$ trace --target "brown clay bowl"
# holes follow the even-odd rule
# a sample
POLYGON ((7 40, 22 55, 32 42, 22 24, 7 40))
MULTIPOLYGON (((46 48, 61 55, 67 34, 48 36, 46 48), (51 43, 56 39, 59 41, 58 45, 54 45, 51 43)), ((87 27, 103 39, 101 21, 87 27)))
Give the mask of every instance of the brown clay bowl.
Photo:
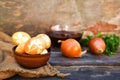
POLYGON ((45 65, 48 61, 50 57, 50 53, 51 55, 50 50, 51 49, 48 49, 48 53, 46 54, 41 54, 43 55, 39 54, 32 55, 25 53, 23 53, 23 54, 15 52, 15 50, 17 46, 16 46, 14 47, 13 48, 14 56, 17 63, 22 66, 26 68, 37 68, 45 65))

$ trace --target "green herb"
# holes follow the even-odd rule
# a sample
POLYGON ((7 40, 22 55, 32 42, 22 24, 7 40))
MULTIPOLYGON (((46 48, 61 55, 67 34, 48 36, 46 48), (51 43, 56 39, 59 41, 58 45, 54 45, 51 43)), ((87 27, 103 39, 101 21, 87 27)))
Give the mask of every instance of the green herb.
POLYGON ((88 37, 80 40, 80 44, 85 47, 87 47, 89 42, 93 37, 94 36, 86 36, 88 37))
POLYGON ((120 44, 120 37, 116 36, 118 35, 112 34, 106 34, 102 36, 101 33, 96 34, 98 35, 92 36, 86 36, 88 37, 80 40, 80 44, 83 46, 88 47, 88 44, 91 39, 95 37, 99 37, 103 39, 104 40, 106 45, 105 54, 110 56, 116 54, 116 52, 120 44))
POLYGON ((116 52, 120 44, 120 38, 114 34, 109 35, 111 34, 106 34, 102 37, 106 44, 106 48, 105 53, 110 56, 116 54, 116 52))

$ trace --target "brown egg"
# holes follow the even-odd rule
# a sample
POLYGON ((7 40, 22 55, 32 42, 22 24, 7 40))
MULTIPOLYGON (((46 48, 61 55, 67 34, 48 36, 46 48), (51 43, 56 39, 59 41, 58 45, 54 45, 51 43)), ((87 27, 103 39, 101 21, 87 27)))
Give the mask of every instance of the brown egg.
POLYGON ((45 50, 45 45, 46 45, 44 40, 41 38, 34 37, 32 38, 26 42, 25 47, 24 45, 25 51, 26 53, 31 54, 38 54, 42 52, 43 52, 44 48, 45 50))

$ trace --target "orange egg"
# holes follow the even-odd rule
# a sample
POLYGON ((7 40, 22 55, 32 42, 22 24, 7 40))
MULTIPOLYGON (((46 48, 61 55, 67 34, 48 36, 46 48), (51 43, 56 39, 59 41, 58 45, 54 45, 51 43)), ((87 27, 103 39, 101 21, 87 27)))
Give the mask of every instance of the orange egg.
POLYGON ((26 43, 24 47, 25 48, 25 52, 29 54, 38 54, 42 52, 43 52, 43 51, 45 48, 45 41, 42 39, 36 37, 32 37, 34 38, 29 39, 26 43))
POLYGON ((20 45, 18 44, 24 43, 31 38, 29 34, 25 32, 21 31, 17 31, 19 32, 15 32, 12 36, 12 40, 15 45, 20 45))
POLYGON ((46 49, 50 48, 51 44, 51 40, 47 34, 39 34, 35 37, 44 39, 44 40, 46 44, 46 48, 45 46, 46 49))

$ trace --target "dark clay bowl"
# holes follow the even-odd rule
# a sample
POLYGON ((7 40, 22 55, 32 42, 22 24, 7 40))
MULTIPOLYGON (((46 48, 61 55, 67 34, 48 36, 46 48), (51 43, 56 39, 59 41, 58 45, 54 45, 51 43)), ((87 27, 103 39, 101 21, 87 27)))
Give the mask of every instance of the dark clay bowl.
POLYGON ((45 65, 48 61, 50 57, 50 53, 51 55, 50 50, 51 49, 48 49, 48 53, 46 54, 41 54, 43 55, 38 54, 32 55, 25 53, 23 54, 15 52, 15 50, 17 46, 16 46, 14 47, 13 48, 14 56, 17 63, 26 68, 37 68, 45 65))

